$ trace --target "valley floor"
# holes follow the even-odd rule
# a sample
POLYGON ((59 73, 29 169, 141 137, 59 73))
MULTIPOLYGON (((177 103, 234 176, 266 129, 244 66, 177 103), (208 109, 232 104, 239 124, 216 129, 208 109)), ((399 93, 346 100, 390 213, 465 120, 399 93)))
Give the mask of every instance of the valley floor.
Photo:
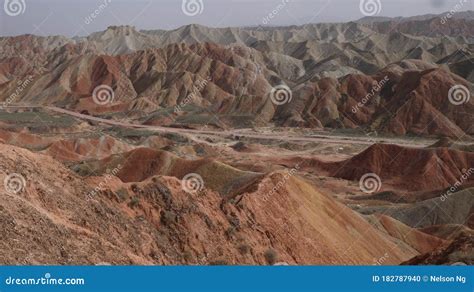
POLYGON ((2 233, 6 235, 1 242, 0 260, 5 264, 232 264, 302 264, 383 265, 407 262, 429 264, 473 263, 474 185, 469 166, 474 164, 474 153, 469 150, 469 139, 461 143, 448 140, 370 136, 347 132, 328 132, 305 129, 264 128, 231 130, 175 128, 136 125, 131 121, 114 121, 52 107, 42 108, 12 107, 0 113, 4 117, 0 133, 0 179, 6 183, 1 189, 2 233), (39 120, 35 125, 24 116, 37 115, 39 120))

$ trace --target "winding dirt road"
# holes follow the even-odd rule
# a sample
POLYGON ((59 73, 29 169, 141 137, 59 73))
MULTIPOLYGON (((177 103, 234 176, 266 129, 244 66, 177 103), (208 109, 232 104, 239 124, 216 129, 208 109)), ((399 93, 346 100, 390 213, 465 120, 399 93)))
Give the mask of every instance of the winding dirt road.
POLYGON ((393 144, 411 147, 426 147, 435 143, 435 139, 422 139, 398 138, 354 136, 350 136, 334 135, 329 133, 319 132, 316 134, 308 135, 284 132, 273 133, 257 132, 251 129, 221 130, 223 131, 201 130, 164 127, 156 126, 142 125, 106 119, 79 113, 52 106, 33 106, 11 105, 4 108, 19 109, 33 109, 35 108, 66 115, 82 120, 100 123, 112 126, 117 126, 126 128, 143 129, 163 133, 174 133, 198 137, 209 137, 232 138, 236 139, 240 138, 244 138, 262 140, 272 140, 286 142, 321 142, 333 144, 348 144, 371 145, 375 143, 393 144))

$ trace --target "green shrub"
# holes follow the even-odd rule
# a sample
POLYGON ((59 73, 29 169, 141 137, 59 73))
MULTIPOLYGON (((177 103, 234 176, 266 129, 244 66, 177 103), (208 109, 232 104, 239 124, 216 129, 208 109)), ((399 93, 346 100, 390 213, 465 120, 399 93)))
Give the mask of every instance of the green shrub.
POLYGON ((277 253, 276 251, 272 249, 268 249, 264 254, 265 259, 269 265, 274 265, 277 261, 278 258, 277 253))
POLYGON ((249 245, 245 244, 239 244, 237 247, 237 248, 241 255, 245 255, 248 254, 251 248, 249 245))
POLYGON ((129 204, 130 207, 133 208, 137 207, 138 206, 140 202, 139 198, 135 196, 135 197, 132 198, 129 204))

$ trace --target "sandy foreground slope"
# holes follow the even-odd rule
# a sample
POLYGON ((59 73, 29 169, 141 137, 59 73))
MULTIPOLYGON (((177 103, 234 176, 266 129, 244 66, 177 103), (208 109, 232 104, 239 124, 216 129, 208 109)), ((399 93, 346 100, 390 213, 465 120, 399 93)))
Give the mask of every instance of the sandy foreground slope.
POLYGON ((109 176, 95 177, 84 180, 50 157, 12 146, 0 144, 0 180, 4 180, 8 174, 19 173, 25 178, 26 186, 23 191, 13 195, 0 188, 1 229, 2 235, 0 261, 4 264, 97 264, 102 263, 125 264, 264 264, 278 261, 293 264, 373 264, 383 256, 385 264, 397 264, 418 254, 415 248, 375 228, 360 215, 318 191, 303 179, 286 172, 278 172, 266 175, 255 187, 253 191, 243 193, 230 200, 225 200, 217 192, 207 189, 193 195, 182 190, 180 181, 174 177, 154 176, 139 183, 123 183, 116 177, 109 176), (95 193, 90 192, 105 180, 107 186, 95 193))

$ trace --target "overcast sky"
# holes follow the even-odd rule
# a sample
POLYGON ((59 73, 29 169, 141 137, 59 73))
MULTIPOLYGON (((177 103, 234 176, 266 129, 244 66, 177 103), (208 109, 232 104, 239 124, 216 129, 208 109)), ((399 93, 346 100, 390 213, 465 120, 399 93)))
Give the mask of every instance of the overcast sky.
POLYGON ((377 7, 378 16, 411 16, 432 13, 441 13, 454 9, 462 11, 469 10, 474 10, 474 0, 0 0, 4 2, 0 11, 0 36, 25 34, 79 36, 106 29, 109 25, 132 25, 140 29, 173 29, 183 25, 194 23, 215 27, 266 25, 299 25, 307 23, 336 22, 344 22, 358 19, 364 16, 360 8, 360 1, 373 1, 377 7), (193 2, 197 3, 198 10, 192 10, 193 6, 183 9, 183 1, 193 2), (19 4, 21 8, 16 11, 14 4, 19 4), (194 16, 189 16, 184 13, 190 14, 199 13, 194 16))

